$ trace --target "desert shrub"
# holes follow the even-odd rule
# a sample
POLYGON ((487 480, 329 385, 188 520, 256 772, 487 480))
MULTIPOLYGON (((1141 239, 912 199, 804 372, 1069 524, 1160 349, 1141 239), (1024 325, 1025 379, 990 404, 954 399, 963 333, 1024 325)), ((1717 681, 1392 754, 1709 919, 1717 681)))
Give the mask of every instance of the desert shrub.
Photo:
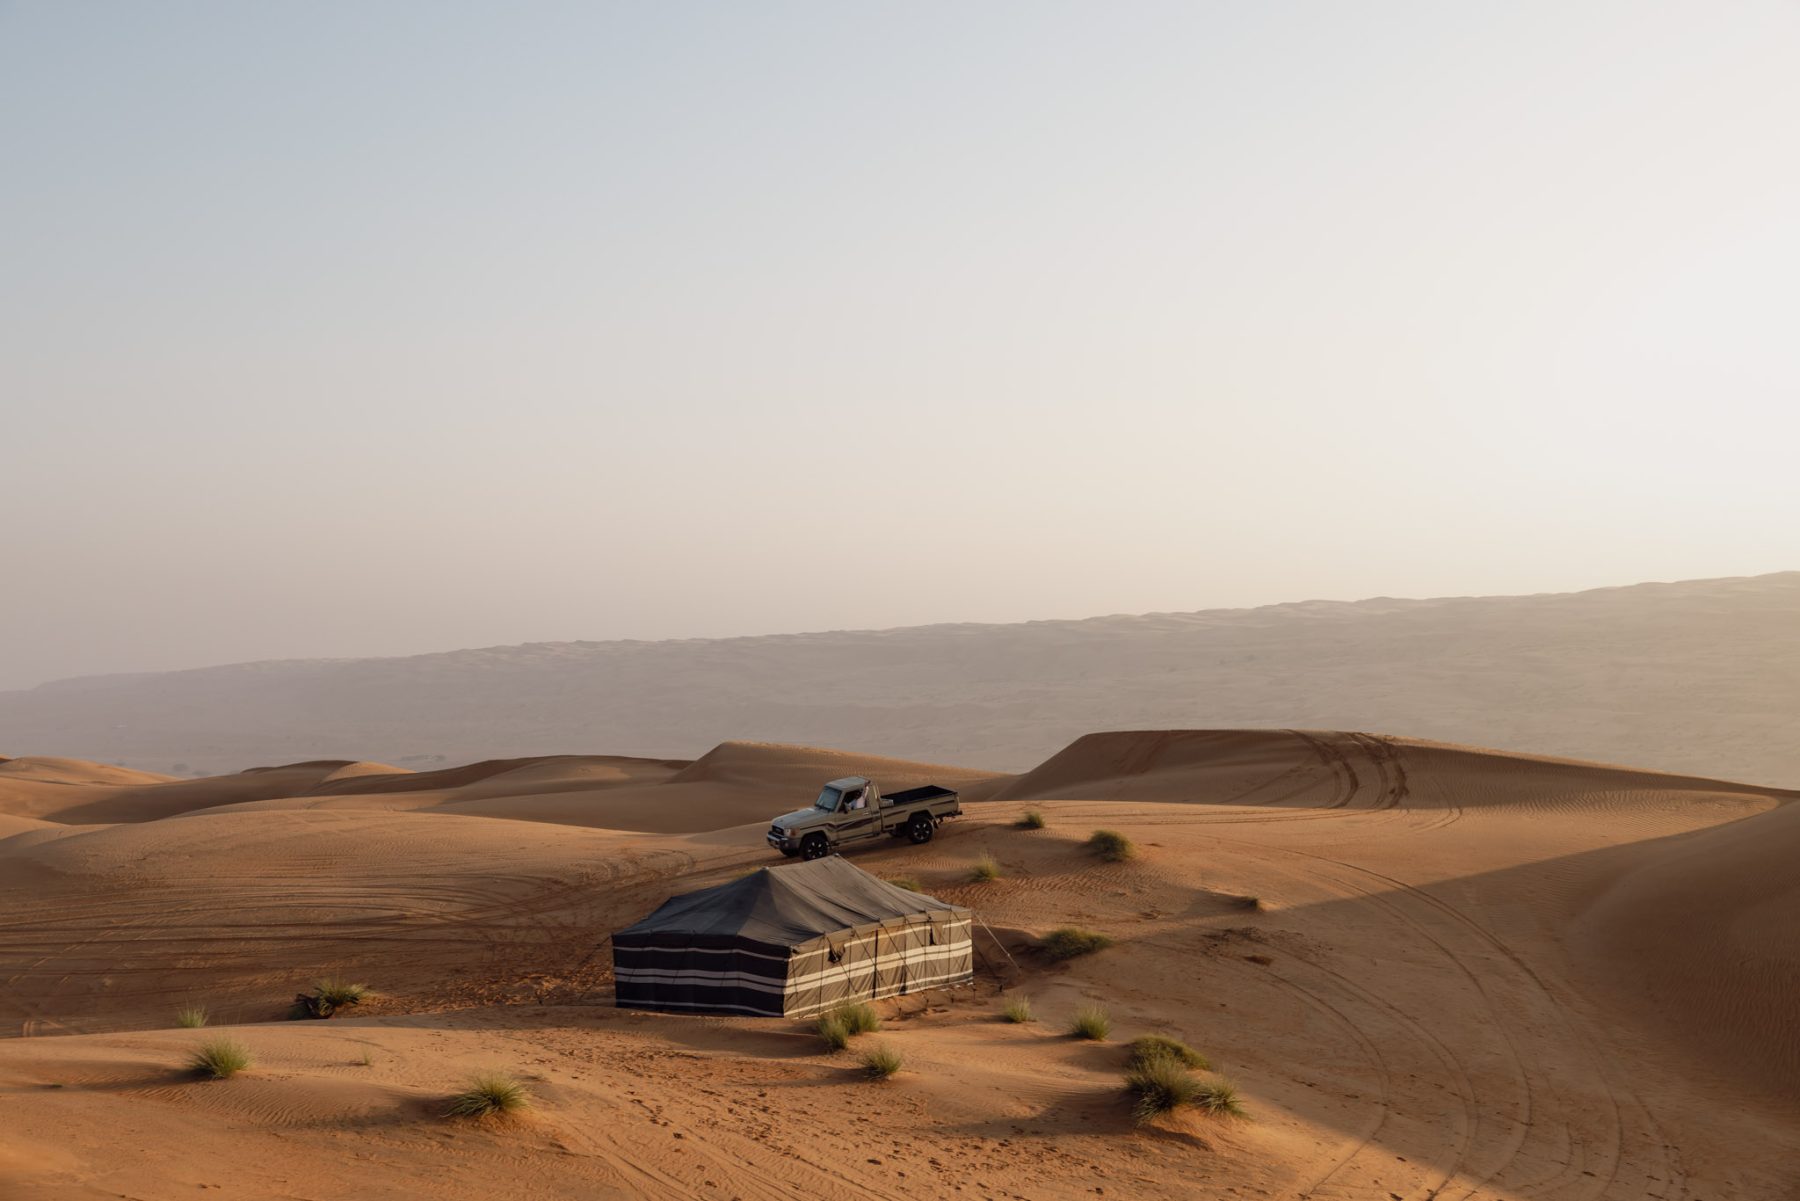
POLYGON ((1047 823, 1044 814, 1037 810, 1026 810, 1016 823, 1017 828, 1029 830, 1040 830, 1046 828, 1047 823))
POLYGON ((846 1032, 851 1036, 872 1032, 879 1029, 881 1025, 880 1017, 871 1005, 865 1002, 854 1002, 840 1005, 832 1011, 832 1016, 842 1024, 846 1032))
POLYGON ((1097 1004, 1090 1003, 1077 1008, 1071 1023, 1070 1031, 1076 1038, 1094 1041, 1104 1041, 1109 1037, 1111 1029, 1110 1017, 1104 1007, 1097 1004))
POLYGON ((323 1019, 331 1017, 339 1009, 358 1005, 368 994, 367 985, 359 983, 347 983, 328 978, 315 981, 313 994, 297 993, 289 1016, 295 1019, 323 1019))
POLYGON ((869 1049, 859 1057, 865 1075, 872 1079, 885 1079, 900 1070, 903 1061, 901 1055, 890 1047, 884 1044, 869 1049))
POLYGON ((1091 835, 1087 845, 1101 858, 1109 862, 1121 862, 1133 858, 1136 852, 1133 844, 1123 835, 1117 832, 1108 830, 1098 830, 1091 835))
POLYGON ((200 1028, 206 1026, 209 1018, 208 1011, 204 1006, 196 1005, 191 1005, 179 1009, 175 1015, 175 1023, 178 1028, 200 1028))
POLYGON ((1154 1058, 1169 1058, 1186 1067, 1207 1070, 1212 1066, 1204 1055, 1179 1040, 1159 1035, 1150 1035, 1135 1039, 1129 1044, 1130 1054, 1129 1067, 1135 1068, 1154 1058))
POLYGON ((1195 1105, 1216 1116, 1245 1117, 1235 1086, 1224 1078, 1202 1083, 1192 1101, 1195 1105))
POLYGON ((843 1022, 837 1015, 828 1013, 820 1016, 815 1023, 815 1031, 830 1051, 841 1051, 848 1045, 850 1034, 843 1022))
POLYGON ((1009 1000, 1002 1010, 1002 1018, 1007 1022, 1017 1024, 1029 1023, 1036 1020, 1030 1002, 1026 999, 1021 997, 1009 1000))
POLYGON ((918 892, 923 891, 921 882, 915 877, 909 876, 886 877, 886 882, 909 891, 918 892))
POLYGON ((983 855, 973 866, 970 873, 971 882, 988 882, 999 878, 1001 874, 1001 868, 997 861, 990 855, 983 855))
POLYGON ((315 981, 315 991, 320 1000, 329 1004, 334 1008, 340 1008, 358 1005, 366 997, 368 990, 366 985, 361 983, 347 983, 328 978, 315 981))
POLYGON ((1165 1055, 1155 1055, 1141 1062, 1134 1062, 1126 1074, 1126 1086, 1136 1097, 1134 1111, 1138 1121, 1143 1122, 1183 1106, 1196 1103, 1204 1086, 1179 1059, 1165 1055))
POLYGON ((251 1066, 252 1058, 246 1047, 236 1041, 220 1038, 200 1045, 192 1054, 189 1061, 189 1068, 194 1074, 211 1079, 226 1079, 251 1066))
POLYGON ((1112 940, 1109 936, 1078 927, 1065 927, 1054 930, 1044 938, 1042 945, 1053 959, 1064 960, 1099 951, 1111 945, 1112 940))
POLYGON ((465 1090, 454 1095, 444 1113, 445 1117, 479 1117, 491 1114, 512 1114, 530 1107, 531 1099, 529 1092, 520 1081, 501 1073, 480 1073, 471 1077, 465 1090))

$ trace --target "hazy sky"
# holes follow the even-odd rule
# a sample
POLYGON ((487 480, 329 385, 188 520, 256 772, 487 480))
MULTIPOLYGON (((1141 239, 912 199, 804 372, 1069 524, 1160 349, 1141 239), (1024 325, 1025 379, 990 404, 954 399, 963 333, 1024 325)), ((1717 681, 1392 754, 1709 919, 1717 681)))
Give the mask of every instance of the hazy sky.
POLYGON ((0 3, 0 688, 62 676, 277 657, 389 654, 534 640, 673 637, 1188 609, 1322 597, 1520 592, 1800 568, 1800 6, 1788 3, 1054 4, 0 3))

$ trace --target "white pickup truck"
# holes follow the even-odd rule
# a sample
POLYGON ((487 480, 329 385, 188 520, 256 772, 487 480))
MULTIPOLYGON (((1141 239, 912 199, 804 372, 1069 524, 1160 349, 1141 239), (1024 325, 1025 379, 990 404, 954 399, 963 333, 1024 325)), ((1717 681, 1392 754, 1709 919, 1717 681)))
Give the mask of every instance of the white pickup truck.
POLYGON ((921 844, 929 842, 942 821, 962 814, 957 792, 931 784, 883 796, 875 783, 866 777, 850 776, 828 782, 813 805, 776 818, 765 838, 769 845, 786 856, 812 860, 831 854, 845 845, 887 836, 921 844))

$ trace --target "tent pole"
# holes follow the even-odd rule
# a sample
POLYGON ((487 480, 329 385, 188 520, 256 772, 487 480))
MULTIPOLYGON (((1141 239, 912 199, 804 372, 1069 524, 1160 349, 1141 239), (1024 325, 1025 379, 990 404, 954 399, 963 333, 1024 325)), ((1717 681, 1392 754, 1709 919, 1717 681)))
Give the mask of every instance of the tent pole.
POLYGON ((974 920, 979 921, 982 927, 994 941, 998 947, 1012 965, 1015 971, 1020 971, 1016 961, 984 920, 980 918, 978 914, 974 914, 974 920))

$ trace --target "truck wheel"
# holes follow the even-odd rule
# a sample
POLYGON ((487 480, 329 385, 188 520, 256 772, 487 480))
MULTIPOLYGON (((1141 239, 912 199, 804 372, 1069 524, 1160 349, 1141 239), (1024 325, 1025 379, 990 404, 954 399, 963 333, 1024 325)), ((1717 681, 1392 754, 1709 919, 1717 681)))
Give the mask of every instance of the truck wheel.
POLYGON ((910 842, 916 845, 927 843, 932 839, 935 829, 934 825, 930 817, 924 814, 919 814, 913 818, 907 827, 907 835, 910 842))
POLYGON ((802 843, 800 854, 803 859, 808 861, 823 858, 830 852, 825 837, 821 834, 814 834, 806 838, 802 843))

